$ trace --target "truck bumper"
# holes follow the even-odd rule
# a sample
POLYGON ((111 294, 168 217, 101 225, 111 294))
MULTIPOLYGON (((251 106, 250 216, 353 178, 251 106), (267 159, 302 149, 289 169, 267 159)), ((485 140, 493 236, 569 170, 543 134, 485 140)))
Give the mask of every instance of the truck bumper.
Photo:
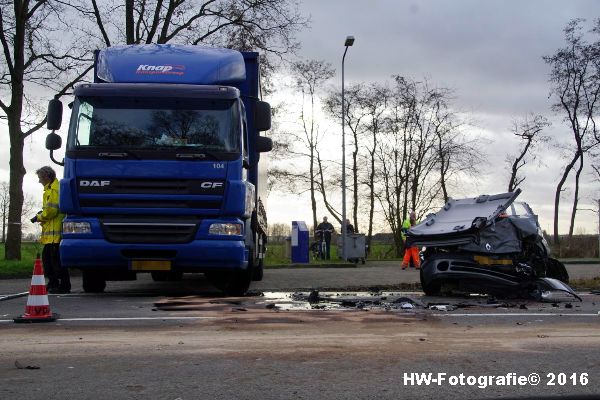
POLYGON ((97 268, 119 270, 134 270, 138 272, 144 272, 144 267, 134 266, 135 262, 139 265, 139 261, 169 261, 170 269, 185 272, 201 272, 221 270, 245 270, 248 266, 248 252, 243 241, 227 240, 195 240, 191 243, 163 245, 153 244, 121 244, 111 243, 101 239, 62 239, 60 246, 61 265, 69 268, 84 269, 97 268))

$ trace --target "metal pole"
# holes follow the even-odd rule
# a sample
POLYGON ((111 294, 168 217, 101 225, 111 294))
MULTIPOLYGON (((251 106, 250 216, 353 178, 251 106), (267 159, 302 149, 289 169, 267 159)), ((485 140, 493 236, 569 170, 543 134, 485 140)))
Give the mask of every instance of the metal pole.
POLYGON ((346 195, 345 162, 345 133, 344 129, 345 125, 345 109, 344 86, 344 69, 345 57, 349 47, 353 45, 354 41, 354 36, 347 36, 344 45, 345 45, 345 49, 342 60, 342 233, 342 259, 347 262, 346 245, 346 195))
POLYGON ((598 257, 600 257, 600 199, 598 199, 598 248, 599 254, 598 252, 598 257))
POLYGON ((343 56, 342 63, 342 131, 342 233, 341 231, 342 239, 342 259, 346 262, 346 248, 345 244, 346 232, 346 196, 345 163, 345 108, 344 85, 344 67, 345 57, 349 46, 346 46, 343 56))

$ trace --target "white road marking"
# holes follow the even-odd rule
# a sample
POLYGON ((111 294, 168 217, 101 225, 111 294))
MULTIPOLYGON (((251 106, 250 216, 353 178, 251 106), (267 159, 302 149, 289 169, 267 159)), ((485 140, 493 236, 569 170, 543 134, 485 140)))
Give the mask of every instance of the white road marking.
POLYGON ((25 292, 24 292, 13 294, 4 295, 0 296, 0 301, 13 299, 16 298, 25 296, 29 294, 29 291, 25 292))
MULTIPOLYGON (((123 317, 85 318, 58 318, 57 321, 71 322, 86 321, 135 321, 158 320, 196 320, 213 319, 217 317, 204 317, 182 316, 180 317, 123 317)), ((0 323, 5 322, 14 322, 10 319, 8 320, 0 320, 0 323)))
POLYGON ((526 316, 548 316, 581 317, 599 317, 600 314, 596 313, 555 313, 457 313, 449 312, 447 313, 442 313, 430 314, 431 316, 442 317, 446 317, 450 316, 457 317, 487 317, 492 316, 496 317, 519 316, 519 317, 526 316))

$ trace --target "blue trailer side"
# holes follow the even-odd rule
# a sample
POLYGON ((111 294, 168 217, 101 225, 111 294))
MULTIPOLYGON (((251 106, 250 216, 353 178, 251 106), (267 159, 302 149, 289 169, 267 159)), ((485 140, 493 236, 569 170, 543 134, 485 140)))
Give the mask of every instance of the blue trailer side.
MULTIPOLYGON (((246 291, 251 279, 260 279, 266 240, 266 214, 260 172, 260 153, 271 150, 271 141, 258 132, 270 128, 270 107, 259 99, 259 58, 257 53, 193 46, 162 45, 114 46, 96 54, 94 83, 76 87, 64 162, 64 177, 61 181, 60 209, 67 214, 60 250, 62 263, 67 267, 82 269, 85 291, 103 291, 107 279, 134 279, 137 272, 152 272, 154 279, 173 279, 185 272, 204 272, 222 290, 238 294, 246 291)), ((59 147, 55 134, 50 134, 46 145, 52 151, 59 147)), ((49 109, 49 121, 58 119, 51 116, 52 105, 49 109)))

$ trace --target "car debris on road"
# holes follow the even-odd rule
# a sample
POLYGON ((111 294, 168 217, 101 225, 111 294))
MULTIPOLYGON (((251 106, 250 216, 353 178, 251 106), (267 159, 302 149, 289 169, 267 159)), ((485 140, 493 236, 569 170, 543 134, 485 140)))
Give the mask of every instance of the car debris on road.
POLYGON ((569 278, 565 265, 550 256, 550 249, 538 222, 538 218, 527 203, 514 201, 522 191, 518 189, 514 192, 491 195, 482 195, 474 198, 450 199, 437 213, 428 215, 424 221, 408 230, 406 245, 422 247, 420 277, 422 289, 428 295, 439 295, 447 286, 466 292, 486 293, 506 297, 532 297, 537 300, 545 301, 565 294, 581 300, 568 284, 569 278))

